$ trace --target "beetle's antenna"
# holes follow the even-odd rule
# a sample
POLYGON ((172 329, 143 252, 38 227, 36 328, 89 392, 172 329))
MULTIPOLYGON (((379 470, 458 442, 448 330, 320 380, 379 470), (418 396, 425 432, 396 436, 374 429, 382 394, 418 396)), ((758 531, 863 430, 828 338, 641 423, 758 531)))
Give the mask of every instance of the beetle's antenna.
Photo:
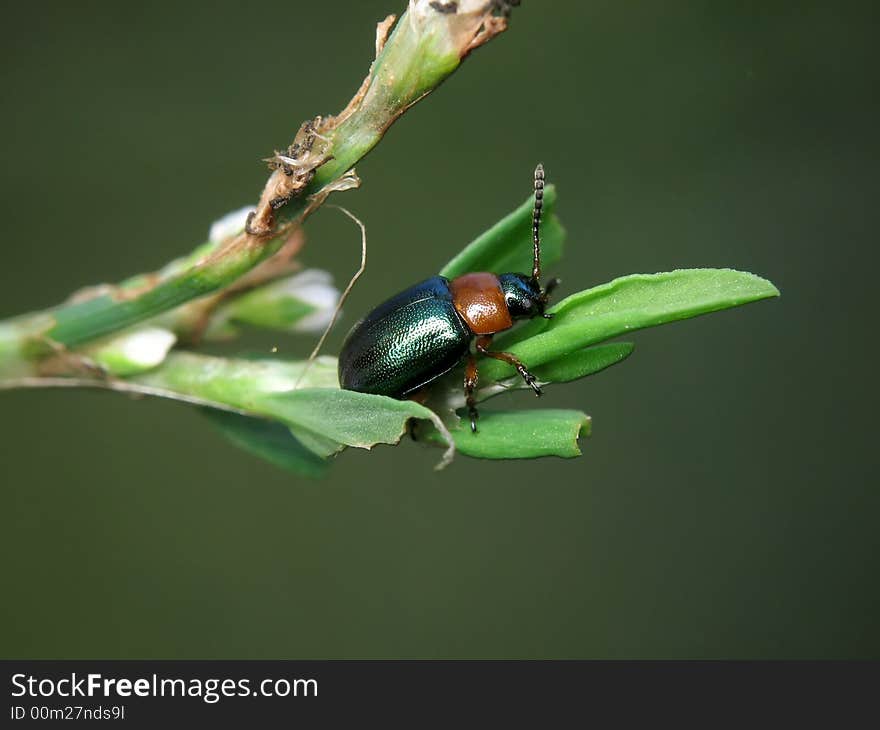
POLYGON ((366 267, 367 247, 366 229, 364 223, 348 210, 340 205, 328 204, 324 207, 337 208, 358 225, 361 231, 361 261, 359 267, 340 296, 329 323, 311 353, 305 367, 296 382, 294 388, 298 388, 300 383, 305 376, 318 354, 326 339, 336 322, 343 306, 358 279, 364 272, 366 267))
POLYGON ((540 162, 536 168, 534 174, 534 194, 533 227, 534 255, 533 264, 533 279, 538 282, 541 276, 540 253, 540 225, 543 201, 544 183, 545 178, 543 166, 540 162))

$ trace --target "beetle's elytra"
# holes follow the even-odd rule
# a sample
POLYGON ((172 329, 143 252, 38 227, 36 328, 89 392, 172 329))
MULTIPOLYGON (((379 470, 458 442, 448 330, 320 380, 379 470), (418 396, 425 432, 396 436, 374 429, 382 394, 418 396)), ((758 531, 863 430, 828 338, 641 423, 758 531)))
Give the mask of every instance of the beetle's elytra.
POLYGON ((527 367, 512 354, 489 350, 493 335, 511 328, 516 320, 544 316, 549 295, 558 280, 550 280, 544 289, 540 283, 540 224, 544 184, 544 168, 539 164, 535 170, 533 226, 534 257, 532 274, 473 272, 451 279, 434 276, 408 288, 378 306, 352 328, 345 340, 339 359, 339 381, 344 389, 399 398, 408 397, 454 368, 466 357, 464 387, 473 433, 477 432, 478 414, 473 396, 478 377, 476 354, 470 351, 473 341, 476 353, 510 363, 539 397, 542 392, 527 367))

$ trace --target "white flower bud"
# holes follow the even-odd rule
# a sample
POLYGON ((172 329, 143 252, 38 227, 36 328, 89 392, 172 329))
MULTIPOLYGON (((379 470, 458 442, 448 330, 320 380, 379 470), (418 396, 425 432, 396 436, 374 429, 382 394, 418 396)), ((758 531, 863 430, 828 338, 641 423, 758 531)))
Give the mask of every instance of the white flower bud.
POLYGON ((116 335, 110 339, 96 345, 88 352, 90 358, 113 375, 128 376, 149 370, 161 364, 176 341, 176 335, 169 330, 157 327, 143 327, 116 335))
POLYGON ((308 269, 285 280, 285 287, 291 296, 312 306, 315 310, 296 322, 293 328, 295 332, 312 333, 321 333, 329 323, 339 300, 340 292, 332 283, 332 277, 328 272, 317 269, 308 269))
POLYGON ((328 272, 317 269, 309 269, 258 287, 235 298, 215 313, 212 324, 215 328, 222 323, 243 324, 279 331, 309 333, 322 332, 330 321, 341 294, 332 283, 332 277, 328 272))
POLYGON ((212 223, 209 232, 209 240, 213 243, 218 243, 243 231, 249 214, 255 210, 254 206, 249 205, 228 213, 212 223))

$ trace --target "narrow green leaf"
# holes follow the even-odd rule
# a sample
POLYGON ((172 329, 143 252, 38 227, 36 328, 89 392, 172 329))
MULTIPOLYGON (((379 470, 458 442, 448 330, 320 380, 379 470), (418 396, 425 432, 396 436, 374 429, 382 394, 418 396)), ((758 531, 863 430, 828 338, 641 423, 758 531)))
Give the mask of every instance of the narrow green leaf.
MULTIPOLYGON (((438 416, 428 408, 412 401, 400 401, 386 397, 339 390, 335 358, 320 357, 306 370, 307 362, 261 361, 219 358, 189 353, 172 353, 161 367, 132 379, 142 386, 181 394, 207 402, 216 402, 218 408, 233 408, 281 421, 306 448, 321 457, 334 453, 344 446, 370 448, 377 443, 397 443, 404 432, 408 418, 429 419, 442 432, 446 429, 438 416)), ((440 465, 447 464, 454 452, 451 436, 448 441, 449 449, 440 465)))
MULTIPOLYGON (((554 316, 551 320, 533 320, 497 342, 495 349, 512 351, 533 368, 590 345, 633 331, 720 310, 779 295, 779 291, 768 281, 752 274, 728 269, 690 269, 647 275, 641 274, 622 277, 608 283, 570 296, 551 309, 554 316)), ((498 380, 512 375, 513 368, 497 360, 481 365, 481 375, 487 379, 498 380)))
MULTIPOLYGON (((590 433, 590 418, 581 412, 572 410, 522 410, 524 411, 494 412, 481 412, 476 435, 467 426, 451 432, 458 451, 473 458, 494 459, 526 459, 552 456, 571 458, 581 455, 577 439, 590 433)), ((432 431, 426 437, 432 441, 439 441, 439 435, 432 431)))
POLYGON ((621 362, 631 355, 635 347, 633 343, 621 342, 595 346, 566 355, 539 366, 533 372, 540 381, 550 383, 568 382, 597 373, 621 362))
MULTIPOLYGON (((624 360, 635 350, 632 343, 623 342, 600 345, 575 352, 539 366, 532 371, 540 383, 546 384, 568 382, 595 374, 624 360)), ((529 389, 520 376, 517 374, 502 381, 490 382, 477 390, 476 399, 480 401, 514 390, 529 389)), ((464 407, 460 373, 456 373, 446 385, 445 402, 447 406, 456 410, 464 407)))
MULTIPOLYGON (((498 273, 514 272, 531 273, 533 260, 532 225, 533 198, 529 197, 524 203, 474 240, 442 269, 440 274, 448 278, 453 278, 462 274, 475 271, 486 271, 498 273)), ((546 271, 561 258, 565 232, 554 212, 557 196, 555 185, 551 185, 545 189, 542 226, 542 266, 546 271)))
POLYGON ((319 458, 324 459, 328 458, 344 449, 345 445, 333 439, 298 426, 290 426, 289 431, 303 446, 319 458))
POLYGON ((320 477, 327 471, 328 463, 307 449, 293 436, 288 428, 281 424, 257 418, 253 418, 205 407, 202 412, 221 433, 230 441, 241 448, 279 467, 305 477, 320 477))
POLYGON ((299 434, 307 432, 337 443, 360 448, 370 448, 378 443, 392 444, 397 443, 406 430, 406 422, 411 418, 435 420, 436 416, 428 409, 416 402, 336 389, 304 389, 259 397, 255 405, 257 411, 281 419, 299 434))
POLYGON ((287 361, 267 358, 259 359, 225 358, 186 352, 171 352, 161 367, 133 378, 138 383, 182 393, 242 410, 259 412, 256 404, 261 397, 302 388, 338 388, 336 358, 320 356, 310 365, 305 361, 287 361))

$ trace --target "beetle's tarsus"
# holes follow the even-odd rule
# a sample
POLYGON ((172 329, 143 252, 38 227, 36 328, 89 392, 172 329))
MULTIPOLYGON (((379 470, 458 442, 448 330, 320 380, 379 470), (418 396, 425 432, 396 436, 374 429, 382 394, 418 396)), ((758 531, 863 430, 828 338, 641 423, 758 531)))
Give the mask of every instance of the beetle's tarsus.
POLYGON ((537 397, 543 396, 543 391, 537 383, 537 378, 524 368, 520 373, 523 379, 528 386, 531 387, 537 397))

